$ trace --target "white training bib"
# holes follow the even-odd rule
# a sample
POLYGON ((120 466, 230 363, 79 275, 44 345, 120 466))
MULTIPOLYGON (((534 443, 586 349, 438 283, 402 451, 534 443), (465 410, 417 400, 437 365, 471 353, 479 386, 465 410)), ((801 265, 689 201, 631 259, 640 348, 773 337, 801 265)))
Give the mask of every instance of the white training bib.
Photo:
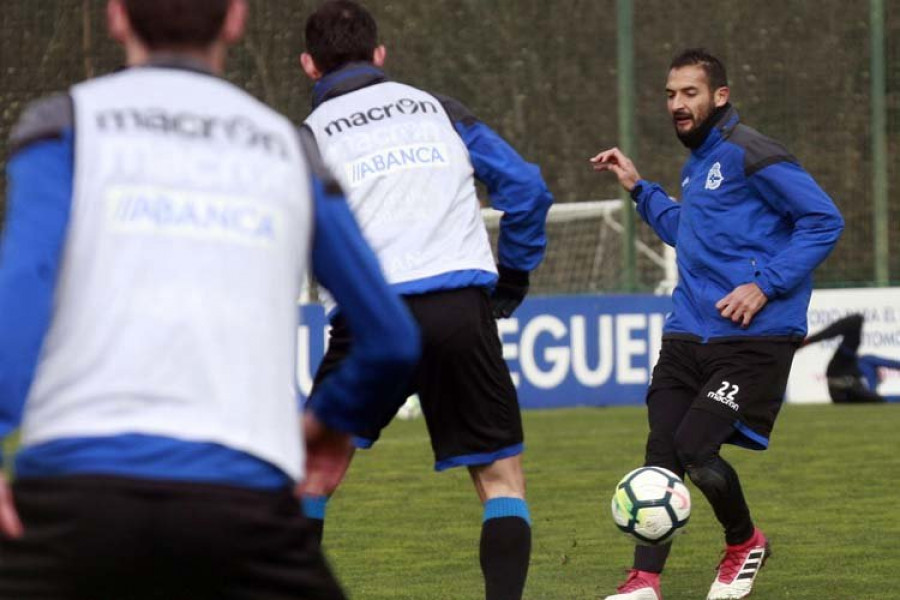
POLYGON ((438 99, 416 88, 393 82, 372 85, 328 100, 315 109, 306 122, 313 132, 325 162, 347 192, 350 204, 367 240, 375 250, 389 283, 396 284, 420 280, 455 271, 476 270, 497 273, 488 236, 480 214, 472 166, 467 149, 438 99))
POLYGON ((303 454, 294 389, 295 339, 298 316, 296 301, 308 266, 313 222, 311 186, 295 129, 287 119, 224 80, 199 72, 148 67, 133 69, 74 86, 76 141, 74 195, 52 321, 26 406, 22 440, 29 445, 63 438, 105 436, 135 433, 222 444, 270 462, 298 480, 302 476, 303 454))

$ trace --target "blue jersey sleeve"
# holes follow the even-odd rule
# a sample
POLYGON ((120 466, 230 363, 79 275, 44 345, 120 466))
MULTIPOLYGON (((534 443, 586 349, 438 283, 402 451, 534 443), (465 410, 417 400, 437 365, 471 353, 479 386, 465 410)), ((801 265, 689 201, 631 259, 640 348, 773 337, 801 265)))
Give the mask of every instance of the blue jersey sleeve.
MULTIPOLYGON (((890 369, 900 371, 900 360, 890 359, 874 355, 862 355, 858 357, 858 365, 867 383, 870 390, 876 391, 878 386, 882 379, 879 369, 890 369)), ((892 396, 884 396, 890 401, 900 401, 900 397, 892 396)))
POLYGON ((55 139, 40 139, 18 149, 8 162, 7 216, 0 245, 0 439, 19 426, 28 393, 38 361, 43 341, 51 320, 54 292, 65 241, 72 199, 73 157, 73 134, 70 128, 55 139))
POLYGON ((869 387, 872 391, 876 390, 881 380, 879 369, 890 369, 900 371, 900 360, 890 359, 874 355, 862 355, 858 357, 858 365, 869 387))
POLYGON ((640 179, 632 191, 632 197, 635 201, 638 213, 645 222, 652 227, 662 241, 670 246, 674 247, 677 242, 677 235, 680 219, 681 205, 669 197, 660 185, 640 179))
POLYGON ((527 162, 495 132, 483 123, 478 122, 470 126, 458 122, 456 126, 469 151, 476 178, 486 186, 491 201, 492 207, 505 213, 501 219, 498 246, 499 263, 503 266, 522 271, 530 271, 536 268, 543 258, 547 242, 545 228, 546 218, 553 199, 536 165, 527 162))
POLYGON ((900 360, 891 359, 874 355, 864 355, 860 356, 860 360, 864 360, 875 367, 884 368, 895 370, 900 370, 900 360))
POLYGON ((373 252, 367 244, 341 192, 333 183, 314 177, 315 208, 316 218, 312 261, 315 277, 333 296, 354 338, 350 353, 337 369, 315 388, 306 406, 327 426, 344 432, 359 433, 364 427, 374 424, 382 426, 388 422, 405 395, 408 380, 419 357, 419 333, 414 321, 399 297, 388 286, 373 252))
POLYGON ((777 211, 793 222, 793 231, 789 244, 766 265, 757 280, 763 292, 770 298, 790 291, 812 272, 829 254, 837 242, 844 228, 843 218, 831 199, 801 166, 792 161, 780 161, 757 171, 747 179, 750 184, 777 211))
POLYGON ((499 263, 505 267, 521 271, 533 271, 543 259, 547 242, 546 235, 546 216, 554 200, 537 165, 527 162, 498 134, 485 124, 477 119, 460 103, 450 98, 438 96, 468 150, 476 178, 486 186, 492 207, 504 213, 501 219, 498 245, 499 263))

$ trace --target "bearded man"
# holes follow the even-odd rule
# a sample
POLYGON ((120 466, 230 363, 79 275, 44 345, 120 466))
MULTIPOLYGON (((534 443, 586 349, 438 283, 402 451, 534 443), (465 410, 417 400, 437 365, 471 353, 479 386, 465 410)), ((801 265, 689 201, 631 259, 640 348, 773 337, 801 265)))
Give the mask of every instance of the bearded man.
MULTIPOLYGON (((711 600, 738 599, 749 595, 759 570, 770 553, 768 538, 754 525, 735 469, 718 453, 726 442, 757 450, 767 449, 773 425, 780 409, 794 353, 807 331, 806 315, 812 287, 812 271, 828 256, 843 230, 843 219, 831 199, 781 144, 742 124, 731 103, 725 68, 719 60, 702 49, 689 49, 676 56, 670 66, 666 88, 667 104, 678 138, 692 152, 681 173, 682 201, 675 201, 657 184, 642 179, 631 160, 615 147, 590 159, 596 171, 612 171, 636 203, 638 212, 664 242, 676 248, 679 282, 673 293, 674 309, 666 320, 660 356, 647 395, 649 433, 644 464, 664 467, 683 477, 685 472, 710 503, 724 529, 726 548, 707 598, 711 600)), ((661 600, 659 579, 671 546, 636 547, 633 567, 626 582, 608 600, 661 600)))

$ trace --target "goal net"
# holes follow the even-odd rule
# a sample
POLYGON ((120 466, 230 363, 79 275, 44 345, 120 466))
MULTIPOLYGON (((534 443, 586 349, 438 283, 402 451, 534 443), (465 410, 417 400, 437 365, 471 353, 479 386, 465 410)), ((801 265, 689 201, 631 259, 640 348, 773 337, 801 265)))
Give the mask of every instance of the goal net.
MULTIPOLYGON (((550 208, 547 223, 548 248, 544 261, 531 277, 531 292, 541 294, 612 293, 625 291, 625 272, 623 260, 624 229, 622 215, 623 205, 632 211, 631 206, 618 199, 555 204, 550 208)), ((636 280, 640 291, 651 291, 658 294, 670 293, 677 280, 674 250, 660 241, 652 232, 642 231, 646 239, 639 235, 635 241, 636 259, 636 280)), ((495 248, 496 248, 501 212, 486 208, 481 211, 495 248)))
MULTIPOLYGON (((530 293, 548 295, 590 293, 613 293, 626 291, 623 257, 623 246, 622 201, 616 199, 555 204, 550 209, 547 222, 548 249, 542 265, 532 274, 530 293)), ((636 256, 636 279, 639 291, 669 294, 677 281, 674 250, 660 241, 652 232, 645 231, 635 240, 636 256)), ((485 207, 482 214, 495 251, 502 213, 485 207)), ((305 286, 301 302, 317 301, 316 285, 305 286)))

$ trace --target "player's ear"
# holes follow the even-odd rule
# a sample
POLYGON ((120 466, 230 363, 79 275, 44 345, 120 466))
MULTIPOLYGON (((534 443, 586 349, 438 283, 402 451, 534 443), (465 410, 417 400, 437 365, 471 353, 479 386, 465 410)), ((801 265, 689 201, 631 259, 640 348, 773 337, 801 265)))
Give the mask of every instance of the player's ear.
POLYGON ((222 40, 227 44, 234 44, 242 38, 245 30, 248 12, 248 6, 246 0, 231 0, 222 29, 221 36, 222 40))
POLYGON ((120 0, 109 0, 107 3, 107 26, 110 37, 118 43, 123 44, 128 40, 132 32, 129 16, 126 9, 120 0))
POLYGON ((386 58, 386 47, 383 45, 378 45, 373 52, 373 56, 372 61, 375 66, 380 68, 384 65, 386 58))
POLYGON ((323 75, 317 66, 312 56, 309 53, 305 52, 301 54, 300 59, 301 66, 307 76, 314 81, 320 80, 323 75))
POLYGON ((730 90, 726 85, 717 89, 714 93, 714 103, 717 108, 725 105, 729 101, 730 95, 730 90))

